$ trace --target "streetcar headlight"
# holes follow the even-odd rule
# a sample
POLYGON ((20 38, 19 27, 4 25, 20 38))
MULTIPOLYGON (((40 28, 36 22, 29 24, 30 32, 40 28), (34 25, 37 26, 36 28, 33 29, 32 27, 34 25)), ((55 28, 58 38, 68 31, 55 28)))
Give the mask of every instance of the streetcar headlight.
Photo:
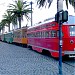
POLYGON ((72 44, 75 42, 72 40, 69 42, 72 44))

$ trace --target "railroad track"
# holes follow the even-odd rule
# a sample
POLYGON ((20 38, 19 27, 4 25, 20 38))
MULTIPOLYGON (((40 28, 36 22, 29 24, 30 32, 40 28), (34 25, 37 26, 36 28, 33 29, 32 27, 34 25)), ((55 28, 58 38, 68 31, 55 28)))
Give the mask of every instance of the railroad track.
POLYGON ((74 66, 75 62, 75 59, 69 59, 64 61, 63 62, 63 63, 72 67, 75 68, 75 64, 74 66))
POLYGON ((67 62, 62 62, 72 67, 75 67, 75 66, 67 62))

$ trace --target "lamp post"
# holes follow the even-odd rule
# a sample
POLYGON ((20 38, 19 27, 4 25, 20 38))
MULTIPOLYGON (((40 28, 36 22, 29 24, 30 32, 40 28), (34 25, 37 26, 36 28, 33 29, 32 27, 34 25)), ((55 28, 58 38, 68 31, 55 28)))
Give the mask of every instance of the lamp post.
POLYGON ((30 2, 31 6, 31 27, 32 25, 32 3, 33 5, 32 1, 30 2))
POLYGON ((31 2, 33 1, 29 2, 26 1, 22 3, 25 3, 23 4, 30 3, 31 7, 31 27, 32 25, 32 6, 33 2, 31 2))
MULTIPOLYGON (((58 18, 59 30, 59 75, 62 75, 62 22, 60 22, 59 18, 60 20, 60 16, 58 16, 59 20, 58 18)), ((63 10, 63 0, 57 0, 57 13, 63 10)))
POLYGON ((63 46, 62 37, 62 24, 67 21, 68 21, 68 11, 64 11, 62 10, 58 12, 57 12, 55 16, 55 21, 58 23, 59 27, 59 75, 62 75, 62 44, 63 46))

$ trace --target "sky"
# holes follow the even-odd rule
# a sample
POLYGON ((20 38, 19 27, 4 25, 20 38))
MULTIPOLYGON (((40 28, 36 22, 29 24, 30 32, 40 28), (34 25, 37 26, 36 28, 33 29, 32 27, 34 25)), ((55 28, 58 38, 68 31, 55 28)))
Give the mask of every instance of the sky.
MULTIPOLYGON (((54 0, 53 3, 52 3, 50 8, 46 7, 47 8, 44 7, 39 9, 36 3, 36 0, 32 0, 34 2, 33 5, 32 5, 34 10, 33 11, 33 19, 32 17, 33 21, 33 26, 36 22, 37 23, 41 21, 45 21, 44 20, 51 17, 55 17, 55 15, 57 11, 57 0, 54 0)), ((69 4, 69 8, 68 9, 69 15, 75 15, 73 7, 69 4)), ((63 5, 63 9, 66 10, 67 10, 66 5, 64 0, 63 5)), ((31 0, 26 0, 30 2, 31 0)), ((29 23, 29 25, 30 25, 30 24, 29 23)))
MULTIPOLYGON (((42 21, 48 18, 53 17, 54 17, 57 11, 56 7, 57 9, 57 3, 56 5, 57 0, 54 0, 53 3, 52 3, 50 8, 46 7, 45 9, 45 7, 38 9, 38 7, 36 3, 36 0, 32 0, 33 2, 33 6, 32 4, 33 10, 33 15, 32 13, 33 19, 32 17, 33 21, 33 26, 35 23, 39 23, 37 22, 42 21)), ((5 12, 8 7, 6 7, 10 4, 8 3, 14 3, 12 2, 16 0, 0 0, 0 22, 2 18, 2 16, 5 12)), ((70 4, 69 6, 69 10, 68 8, 69 15, 75 15, 74 10, 70 4)), ((24 19, 22 22, 22 26, 24 26, 28 23, 27 22, 25 18, 24 19)), ((65 2, 63 2, 63 9, 66 10, 67 10, 65 2)), ((28 1, 26 2, 31 2, 31 0, 27 0, 28 1)), ((30 22, 28 24, 30 27, 30 22)), ((23 0, 23 1, 27 1, 25 0, 23 0)), ((12 27, 11 28, 12 30, 12 27)))

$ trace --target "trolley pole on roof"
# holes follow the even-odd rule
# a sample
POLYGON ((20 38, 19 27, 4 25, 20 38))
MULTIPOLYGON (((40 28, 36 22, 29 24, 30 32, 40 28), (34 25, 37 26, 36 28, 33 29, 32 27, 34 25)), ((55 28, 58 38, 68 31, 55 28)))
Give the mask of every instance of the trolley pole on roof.
MULTIPOLYGON (((59 30, 59 75, 62 75, 62 22, 60 22, 61 17, 59 16, 58 17, 59 30)), ((57 13, 63 10, 63 0, 57 0, 57 13)))

